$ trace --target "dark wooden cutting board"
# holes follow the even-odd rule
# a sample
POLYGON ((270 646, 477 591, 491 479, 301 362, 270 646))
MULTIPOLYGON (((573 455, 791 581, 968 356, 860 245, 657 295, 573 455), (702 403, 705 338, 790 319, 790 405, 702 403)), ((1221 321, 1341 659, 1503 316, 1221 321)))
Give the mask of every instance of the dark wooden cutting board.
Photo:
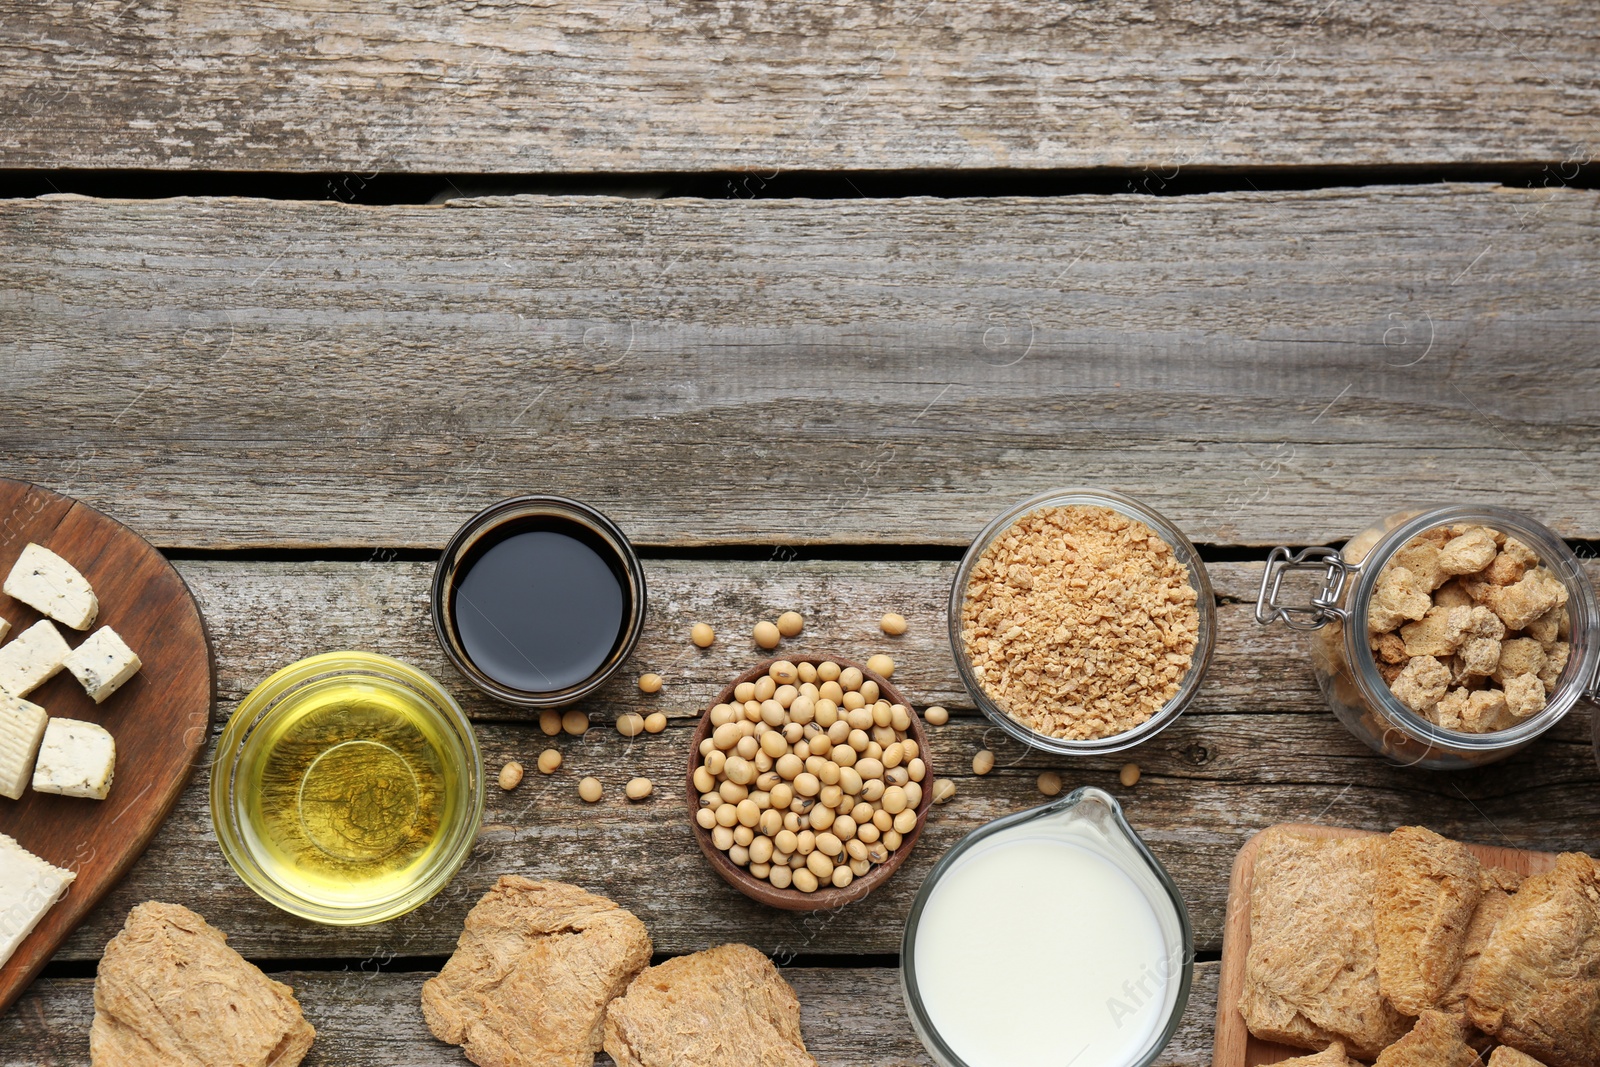
MULTIPOLYGON (((26 697, 54 716, 98 722, 116 738, 114 784, 104 802, 26 791, 19 801, 0 797, 0 830, 49 862, 74 871, 77 878, 0 971, 0 1011, 12 1003, 81 920, 144 851, 199 762, 206 743, 214 694, 211 654, 200 611, 182 578, 157 550, 130 529, 79 502, 27 483, 0 478, 0 578, 8 573, 26 544, 33 541, 61 555, 87 578, 100 601, 100 614, 93 628, 83 633, 57 625, 74 648, 102 624, 111 626, 144 661, 140 673, 97 707, 67 670, 26 697)), ((36 611, 0 593, 0 615, 14 626, 8 640, 41 618, 36 611)))

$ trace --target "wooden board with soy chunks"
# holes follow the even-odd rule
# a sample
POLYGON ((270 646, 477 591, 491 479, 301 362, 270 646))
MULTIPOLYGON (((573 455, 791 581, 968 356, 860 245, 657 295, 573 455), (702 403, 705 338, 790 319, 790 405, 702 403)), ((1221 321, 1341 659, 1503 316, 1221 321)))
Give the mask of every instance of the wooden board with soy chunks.
MULTIPOLYGON (((1257 833, 1240 849, 1231 874, 1217 1001, 1216 1031, 1212 1067, 1257 1067, 1307 1055, 1308 1051, 1259 1039, 1250 1033, 1237 1005, 1244 988, 1245 968, 1251 940, 1251 895, 1253 890, 1255 861, 1262 837, 1257 833)), ((1545 872, 1555 867, 1555 853, 1463 842, 1468 851, 1487 867, 1501 867, 1525 876, 1545 872)), ((1311 836, 1333 838, 1378 836, 1372 831, 1308 824, 1291 823, 1276 827, 1311 836)))

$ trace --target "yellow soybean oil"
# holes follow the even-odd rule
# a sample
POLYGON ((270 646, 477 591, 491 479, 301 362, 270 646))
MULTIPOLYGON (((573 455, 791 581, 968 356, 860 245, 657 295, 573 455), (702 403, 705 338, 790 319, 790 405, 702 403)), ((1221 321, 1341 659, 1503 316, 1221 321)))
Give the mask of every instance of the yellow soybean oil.
POLYGON ((354 679, 318 686, 265 723, 240 760, 234 797, 252 852, 268 877, 307 900, 335 906, 376 901, 406 893, 422 875, 463 800, 462 773, 436 718, 408 692, 354 679))

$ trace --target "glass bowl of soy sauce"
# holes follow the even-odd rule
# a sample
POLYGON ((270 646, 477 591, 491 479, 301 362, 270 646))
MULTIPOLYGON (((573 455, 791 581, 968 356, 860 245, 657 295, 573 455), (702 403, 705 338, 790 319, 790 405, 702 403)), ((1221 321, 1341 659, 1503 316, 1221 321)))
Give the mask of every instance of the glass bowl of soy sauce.
POLYGON ((638 556, 622 531, 601 512, 581 502, 557 496, 531 495, 501 501, 479 512, 458 531, 446 547, 436 571, 432 594, 432 616, 441 645, 456 668, 488 696, 512 705, 543 709, 573 704, 602 685, 630 655, 643 628, 647 604, 645 577, 638 556))

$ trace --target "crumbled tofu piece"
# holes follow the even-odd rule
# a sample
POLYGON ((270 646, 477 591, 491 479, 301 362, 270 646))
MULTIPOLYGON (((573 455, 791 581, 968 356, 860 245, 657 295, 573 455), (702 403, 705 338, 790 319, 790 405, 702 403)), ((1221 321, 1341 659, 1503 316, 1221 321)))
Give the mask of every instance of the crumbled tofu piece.
POLYGON ((1457 653, 1457 658, 1463 675, 1478 676, 1489 676, 1496 670, 1501 658, 1501 641, 1492 638, 1482 637, 1470 637, 1464 640, 1457 653))
POLYGON ((1478 576, 1478 580, 1493 585, 1514 585, 1523 580, 1522 576, 1539 564, 1539 559, 1534 550, 1513 537, 1506 537, 1506 546, 1478 576))
POLYGON ((1500 554, 1510 560, 1520 564, 1527 570, 1539 565, 1539 558, 1537 554, 1530 546, 1515 538, 1507 536, 1500 543, 1500 554))
POLYGON ((1464 688, 1456 688, 1448 691, 1437 703, 1429 713, 1430 720, 1447 729, 1461 731, 1466 730, 1465 720, 1469 711, 1471 693, 1464 688))
POLYGON ((1426 585, 1419 582, 1409 569, 1397 566, 1385 568, 1377 583, 1369 604, 1368 615, 1369 632, 1378 633, 1391 631, 1407 620, 1421 619, 1433 605, 1426 585))
POLYGON ((1430 592, 1450 579, 1451 575, 1440 568, 1441 552, 1438 544, 1424 537, 1417 537, 1392 555, 1391 565, 1409 570, 1417 581, 1430 592))
POLYGON ((1475 603, 1484 603, 1490 589, 1497 588, 1489 579, 1486 571, 1477 574, 1460 576, 1456 581, 1475 603))
POLYGON ((75 676, 95 703, 102 703, 141 669, 142 661, 110 627, 102 627, 64 659, 63 666, 75 676))
POLYGON ((74 872, 57 867, 24 849, 11 837, 0 833, 0 966, 7 961, 40 920, 61 897, 75 878, 74 872))
POLYGON ((1412 659, 1390 685, 1391 691, 1402 704, 1414 712, 1421 714, 1438 702, 1447 692, 1450 680, 1450 672, 1433 656, 1417 656, 1412 659))
POLYGON ((1504 693, 1507 706, 1512 715, 1520 719, 1524 719, 1542 710, 1546 705, 1546 694, 1544 684, 1534 674, 1526 674, 1507 679, 1504 685, 1504 693))
POLYGON ((1390 664, 1401 664, 1408 658, 1405 644, 1398 634, 1390 632, 1373 637, 1370 645, 1380 661, 1390 664))
POLYGON ((19 697, 0 691, 0 795, 14 800, 20 798, 28 785, 32 774, 36 755, 48 721, 48 716, 44 709, 19 697))
POLYGON ((1558 640, 1566 621, 1566 607, 1560 606, 1551 609, 1528 624, 1524 629, 1524 634, 1545 646, 1549 646, 1558 640))
POLYGON ((1486 591, 1484 601, 1502 620, 1509 630, 1520 630, 1551 609, 1565 604, 1568 596, 1565 584, 1541 569, 1526 574, 1520 581, 1508 586, 1493 586, 1486 591))
POLYGON ((1514 638, 1502 642, 1500 658, 1491 677, 1503 685, 1510 678, 1526 674, 1536 675, 1544 668, 1545 654, 1542 647, 1538 642, 1528 638, 1514 638))
POLYGON ((1464 638, 1466 629, 1471 617, 1471 609, 1465 607, 1449 608, 1432 607, 1421 620, 1401 625, 1400 630, 1405 654, 1409 656, 1429 655, 1440 658, 1454 654, 1464 638))
POLYGON ((3 593, 74 629, 87 630, 98 616, 99 605, 91 587, 84 577, 62 557, 37 544, 29 543, 3 583, 3 593))
POLYGON ((1482 733, 1502 729, 1515 724, 1507 704, 1505 694, 1499 690, 1488 689, 1471 692, 1469 700, 1469 708, 1463 716, 1466 731, 1482 733))
POLYGON ((1538 673, 1538 677, 1545 687, 1548 694, 1553 694, 1560 676, 1565 668, 1570 654, 1570 644, 1563 642, 1555 642, 1546 649, 1544 665, 1538 673))
POLYGON ((115 765, 115 744, 112 735, 101 726, 85 721, 62 718, 51 718, 46 728, 33 774, 32 788, 39 792, 101 800, 107 796, 113 780, 115 765))
POLYGON ((60 671, 70 648, 50 620, 41 620, 0 648, 0 689, 19 697, 26 696, 60 671))
POLYGON ((1480 605, 1469 608, 1463 636, 1488 638, 1499 641, 1506 637, 1506 628, 1502 620, 1491 610, 1480 605))
POLYGON ((1481 571, 1495 559, 1497 550, 1493 534, 1482 526, 1470 528, 1448 541, 1439 552, 1439 567, 1448 575, 1472 574, 1481 571))
POLYGON ((1461 656, 1457 655, 1441 658, 1440 661, 1450 673, 1450 686, 1455 687, 1470 687, 1473 682, 1482 681, 1467 671, 1461 656))

